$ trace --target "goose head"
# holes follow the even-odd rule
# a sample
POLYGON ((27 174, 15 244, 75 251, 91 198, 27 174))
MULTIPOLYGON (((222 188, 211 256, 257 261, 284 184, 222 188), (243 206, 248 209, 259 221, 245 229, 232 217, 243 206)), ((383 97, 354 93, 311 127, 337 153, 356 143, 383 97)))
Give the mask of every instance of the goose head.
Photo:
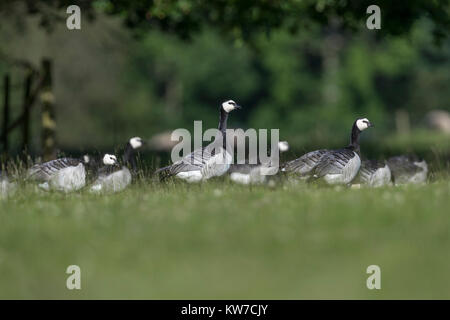
POLYGON ((143 146, 144 142, 143 141, 140 137, 134 137, 129 140, 129 143, 134 150, 135 148, 135 150, 143 146))
POLYGON ((231 100, 228 100, 222 103, 222 109, 226 112, 228 113, 236 109, 241 109, 241 106, 237 105, 235 101, 231 100))
POLYGON ((373 124, 366 118, 360 118, 355 121, 355 124, 359 131, 363 131, 368 128, 371 127, 373 127, 373 124))
POLYGON ((289 150, 289 145, 287 141, 279 141, 278 146, 280 152, 285 152, 289 150))
POLYGON ((103 164, 106 165, 118 165, 118 163, 117 159, 115 155, 105 154, 103 158, 103 164))
POLYGON ((83 160, 84 164, 89 164, 91 160, 89 155, 88 154, 84 154, 86 155, 83 155, 83 160))

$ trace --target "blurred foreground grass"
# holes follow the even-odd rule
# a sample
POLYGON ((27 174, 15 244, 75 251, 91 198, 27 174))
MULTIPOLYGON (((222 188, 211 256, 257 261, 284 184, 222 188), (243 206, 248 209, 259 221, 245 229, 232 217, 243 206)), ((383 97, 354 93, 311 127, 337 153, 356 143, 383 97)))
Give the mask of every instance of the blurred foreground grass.
POLYGON ((69 195, 37 193, 31 190, 20 191, 13 198, 0 202, 0 298, 70 298, 205 299, 239 298, 254 299, 354 298, 358 299, 401 298, 450 298, 450 184, 447 178, 425 186, 395 187, 380 189, 339 189, 298 186, 249 188, 216 181, 198 185, 172 184, 163 185, 149 184, 136 185, 120 194, 105 196, 95 196, 83 193, 69 195), (66 267, 73 264, 81 266, 82 290, 66 290, 66 267), (382 289, 370 291, 366 287, 366 267, 373 264, 381 266, 382 289))

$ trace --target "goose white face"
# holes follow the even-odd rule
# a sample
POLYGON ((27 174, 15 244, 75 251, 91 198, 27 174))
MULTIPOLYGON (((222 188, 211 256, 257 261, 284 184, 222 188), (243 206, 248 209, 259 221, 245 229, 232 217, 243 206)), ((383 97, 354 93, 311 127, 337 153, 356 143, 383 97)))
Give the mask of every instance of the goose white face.
POLYGON ((114 165, 118 163, 117 160, 116 156, 108 154, 105 154, 103 158, 103 161, 104 165, 114 165))
POLYGON ((236 109, 239 109, 240 107, 240 106, 236 104, 233 100, 229 100, 222 103, 222 108, 228 113, 236 109))
POLYGON ((280 141, 278 144, 279 151, 281 152, 285 152, 289 150, 289 145, 287 141, 280 141))
POLYGON ((362 131, 372 126, 372 125, 368 119, 366 118, 361 118, 356 121, 356 125, 360 131, 362 131))
POLYGON ((139 137, 134 137, 129 140, 129 142, 133 149, 137 149, 141 147, 142 147, 143 143, 142 139, 139 137))
POLYGON ((90 162, 90 158, 89 155, 84 155, 83 157, 83 161, 86 165, 87 164, 90 162))

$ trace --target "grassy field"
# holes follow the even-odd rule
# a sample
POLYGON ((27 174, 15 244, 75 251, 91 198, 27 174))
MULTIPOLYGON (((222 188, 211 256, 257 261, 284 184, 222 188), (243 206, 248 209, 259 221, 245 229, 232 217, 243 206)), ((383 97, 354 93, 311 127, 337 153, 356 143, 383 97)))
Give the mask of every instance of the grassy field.
POLYGON ((104 196, 95 196, 83 192, 69 195, 36 192, 30 187, 7 200, 0 201, 0 298, 77 298, 198 299, 246 298, 259 299, 349 298, 364 299, 397 298, 450 298, 450 183, 447 178, 424 186, 396 187, 373 189, 322 188, 290 185, 273 188, 261 186, 251 188, 213 181, 199 185, 173 184, 138 184, 119 194, 104 196), (73 264, 80 266, 82 275, 82 289, 69 291, 66 287, 66 267, 73 264), (366 267, 373 264, 381 266, 382 290, 367 290, 366 285, 366 267))

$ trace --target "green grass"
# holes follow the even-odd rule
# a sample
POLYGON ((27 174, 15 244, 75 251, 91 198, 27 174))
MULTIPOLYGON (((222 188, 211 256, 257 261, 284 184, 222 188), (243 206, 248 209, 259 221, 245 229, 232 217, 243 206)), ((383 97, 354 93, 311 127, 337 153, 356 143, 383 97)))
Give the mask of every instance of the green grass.
POLYGON ((35 192, 31 187, 0 203, 0 298, 85 299, 95 298, 180 299, 220 299, 235 298, 256 299, 353 298, 360 299, 401 298, 450 298, 450 184, 448 178, 423 186, 397 187, 378 189, 319 188, 302 186, 254 187, 250 188, 214 181, 198 185, 148 183, 134 186, 119 195, 95 196, 83 192, 69 195, 35 192), (66 267, 73 264, 80 265, 82 274, 82 290, 66 290, 66 267), (366 267, 373 264, 381 266, 382 290, 366 289, 366 267))

